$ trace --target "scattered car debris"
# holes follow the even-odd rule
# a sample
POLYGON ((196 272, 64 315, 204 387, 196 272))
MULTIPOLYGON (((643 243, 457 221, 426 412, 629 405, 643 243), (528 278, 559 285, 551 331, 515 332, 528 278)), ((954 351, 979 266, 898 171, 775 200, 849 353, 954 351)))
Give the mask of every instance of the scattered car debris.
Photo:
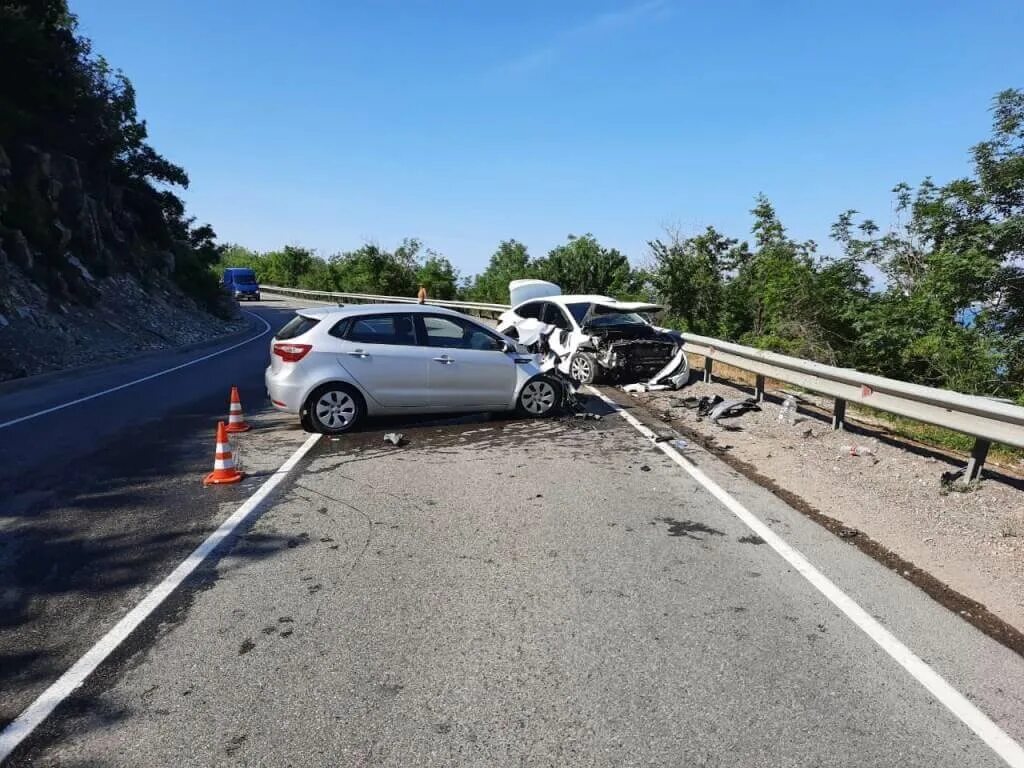
POLYGON ((720 395, 715 395, 711 397, 704 396, 699 399, 696 406, 698 416, 701 417, 708 415, 713 408, 725 400, 720 395))
POLYGON ((694 396, 690 396, 683 398, 670 398, 670 407, 680 407, 693 409, 697 407, 700 401, 700 399, 694 396))
POLYGON ((940 485, 946 488, 962 478, 967 468, 961 468, 954 471, 947 471, 942 473, 940 477, 940 485))
POLYGON ((720 402, 713 407, 708 414, 708 418, 713 424, 718 424, 719 420, 723 418, 732 418, 740 416, 751 411, 760 411, 761 409, 754 398, 744 398, 746 399, 729 400, 720 402))
POLYGON ((637 393, 653 391, 661 391, 670 389, 670 386, 665 384, 637 383, 622 385, 621 389, 625 392, 630 393, 637 393))
POLYGON ((384 442, 399 447, 405 445, 408 441, 403 433, 386 433, 383 438, 384 442))
POLYGON ((867 446, 859 445, 844 445, 841 449, 842 453, 852 456, 865 456, 872 457, 875 455, 873 450, 867 446))
POLYGON ((791 395, 787 395, 779 412, 778 421, 782 423, 787 423, 791 425, 796 424, 797 404, 795 396, 791 395))
POLYGON ((966 467, 962 467, 954 471, 943 472, 940 478, 940 492, 943 496, 947 495, 951 492, 964 493, 969 493, 978 489, 980 486, 981 479, 965 480, 966 471, 966 467))
POLYGON ((562 398, 561 409, 563 413, 584 420, 600 420, 601 416, 590 412, 586 410, 586 396, 579 394, 579 383, 557 368, 558 357, 549 352, 541 367, 546 374, 557 380, 561 387, 562 398))
MULTIPOLYGON (((663 385, 667 388, 676 390, 688 383, 690 373, 688 361, 684 351, 681 347, 675 355, 664 368, 654 375, 647 383, 653 386, 663 385)), ((665 329, 658 328, 662 332, 673 333, 665 329)))

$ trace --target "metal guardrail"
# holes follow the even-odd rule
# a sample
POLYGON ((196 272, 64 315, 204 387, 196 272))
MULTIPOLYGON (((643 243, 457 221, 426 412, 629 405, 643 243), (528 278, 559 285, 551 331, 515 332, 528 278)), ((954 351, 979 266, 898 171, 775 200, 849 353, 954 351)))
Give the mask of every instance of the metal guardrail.
MULTIPOLYGON (((418 303, 416 298, 320 291, 263 285, 260 290, 279 294, 313 298, 320 297, 332 303, 343 301, 351 303, 418 303)), ((432 299, 427 301, 429 305, 496 315, 509 309, 509 305, 474 302, 466 302, 432 299)))
MULTIPOLYGON (((847 403, 851 402, 973 436, 975 441, 966 470, 967 478, 978 478, 992 441, 1024 449, 1024 408, 998 400, 918 385, 810 361, 689 333, 682 333, 685 352, 705 357, 704 378, 710 381, 715 361, 754 373, 756 398, 763 399, 765 377, 787 382, 805 390, 834 398, 833 427, 840 430, 845 424, 847 403)), ((262 286, 264 291, 313 298, 319 296, 334 301, 396 303, 417 303, 415 298, 340 293, 262 286)), ((427 304, 494 316, 508 309, 509 305, 473 302, 430 300, 427 304)))
POLYGON ((714 364, 718 362, 752 372, 756 375, 755 391, 759 400, 763 397, 765 377, 770 377, 834 399, 833 428, 842 428, 845 422, 846 404, 850 402, 967 434, 976 438, 966 472, 970 479, 978 478, 992 441, 1024 449, 1024 407, 993 399, 919 385, 814 362, 684 332, 684 348, 688 353, 705 356, 704 378, 710 380, 714 364))

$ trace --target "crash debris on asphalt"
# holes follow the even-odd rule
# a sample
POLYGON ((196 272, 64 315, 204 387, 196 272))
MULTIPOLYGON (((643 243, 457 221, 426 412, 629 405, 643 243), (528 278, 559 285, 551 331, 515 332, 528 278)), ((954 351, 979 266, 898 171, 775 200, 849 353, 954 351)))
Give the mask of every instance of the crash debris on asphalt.
POLYGON ((683 392, 653 392, 637 394, 637 404, 652 413, 665 413, 665 424, 733 463, 734 468, 832 518, 846 530, 835 534, 851 543, 869 539, 942 580, 949 587, 984 604, 1000 618, 1024 628, 1024 534, 1024 480, 1007 468, 992 468, 980 482, 964 483, 966 456, 905 441, 884 426, 856 422, 852 416, 846 430, 832 430, 828 414, 833 404, 827 396, 771 390, 772 404, 760 403, 761 411, 750 411, 734 420, 743 431, 726 431, 729 419, 713 424, 701 411, 709 412, 710 404, 746 398, 748 391, 726 383, 695 381, 683 392), (794 424, 777 417, 788 395, 801 407, 794 424))

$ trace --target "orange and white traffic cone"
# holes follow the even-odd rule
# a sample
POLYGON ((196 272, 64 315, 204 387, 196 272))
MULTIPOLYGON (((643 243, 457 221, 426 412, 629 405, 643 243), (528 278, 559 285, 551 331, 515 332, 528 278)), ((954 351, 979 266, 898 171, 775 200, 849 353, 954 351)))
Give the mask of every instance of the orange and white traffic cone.
POLYGON ((233 386, 231 390, 230 399, 228 424, 226 429, 228 433, 234 433, 247 431, 251 428, 245 421, 243 416, 239 393, 237 387, 233 386))
POLYGON ((240 481, 244 475, 236 467, 225 424, 224 421, 218 422, 214 468, 204 479, 204 485, 217 484, 228 484, 240 481))

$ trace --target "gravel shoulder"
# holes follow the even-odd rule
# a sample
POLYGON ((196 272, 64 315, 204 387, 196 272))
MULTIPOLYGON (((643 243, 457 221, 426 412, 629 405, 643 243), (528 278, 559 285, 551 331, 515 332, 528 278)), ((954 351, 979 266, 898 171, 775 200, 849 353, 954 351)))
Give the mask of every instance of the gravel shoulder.
POLYGON ((714 425, 681 404, 683 397, 721 396, 726 399, 747 397, 749 391, 721 382, 697 382, 678 392, 655 392, 636 395, 635 400, 668 422, 702 438, 722 455, 742 463, 823 514, 862 534, 969 598, 987 607, 993 614, 1019 630, 1024 630, 1024 481, 1003 472, 988 472, 980 483, 965 491, 943 489, 939 476, 962 465, 951 456, 896 442, 871 427, 852 425, 845 431, 833 431, 829 423, 807 408, 800 408, 794 424, 779 420, 780 404, 769 400, 757 411, 714 425), (851 447, 864 454, 852 456, 851 447))

